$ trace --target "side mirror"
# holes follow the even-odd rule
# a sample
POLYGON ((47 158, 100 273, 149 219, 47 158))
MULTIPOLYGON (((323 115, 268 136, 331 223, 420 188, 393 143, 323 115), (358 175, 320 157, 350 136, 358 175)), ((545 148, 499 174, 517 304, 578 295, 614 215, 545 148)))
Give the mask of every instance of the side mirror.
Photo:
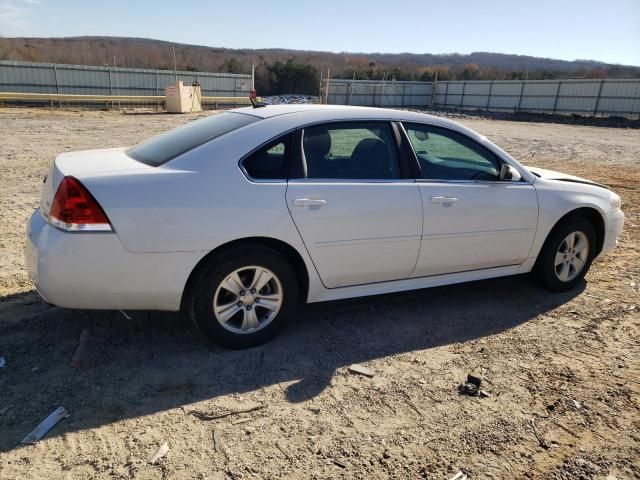
POLYGON ((507 181, 512 181, 516 182, 521 180, 521 174, 515 168, 510 165, 506 163, 502 165, 500 173, 500 180, 507 181))

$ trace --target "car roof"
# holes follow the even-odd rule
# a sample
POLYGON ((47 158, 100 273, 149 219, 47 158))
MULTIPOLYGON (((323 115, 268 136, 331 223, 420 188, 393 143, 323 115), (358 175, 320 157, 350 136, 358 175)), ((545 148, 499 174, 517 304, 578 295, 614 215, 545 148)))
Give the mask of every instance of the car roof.
POLYGON ((301 124, 330 121, 367 120, 384 120, 427 123, 435 126, 439 126, 463 132, 475 138, 481 137, 476 132, 454 121, 439 117, 415 111, 373 107, 314 104, 283 104, 281 105, 269 105, 257 108, 251 107, 236 108, 230 111, 256 116, 263 119, 267 119, 286 116, 297 121, 301 124))

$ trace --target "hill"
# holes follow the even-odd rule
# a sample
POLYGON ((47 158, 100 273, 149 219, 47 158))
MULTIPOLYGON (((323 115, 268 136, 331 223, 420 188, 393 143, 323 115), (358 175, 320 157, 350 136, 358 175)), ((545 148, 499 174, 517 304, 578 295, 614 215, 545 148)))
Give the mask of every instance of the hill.
MULTIPOLYGON (((231 49, 181 44, 175 44, 176 62, 179 70, 249 73, 253 63, 256 67, 256 87, 261 94, 298 93, 316 93, 321 70, 325 74, 330 67, 332 77, 364 79, 432 80, 437 72, 439 80, 458 79, 542 79, 574 77, 596 78, 640 76, 640 67, 617 65, 588 60, 568 61, 519 55, 479 52, 469 54, 359 53, 341 53, 279 49, 231 49)), ((114 60, 119 67, 173 69, 173 43, 152 39, 110 37, 70 37, 66 38, 0 38, 0 59, 90 65, 114 65, 114 60)))

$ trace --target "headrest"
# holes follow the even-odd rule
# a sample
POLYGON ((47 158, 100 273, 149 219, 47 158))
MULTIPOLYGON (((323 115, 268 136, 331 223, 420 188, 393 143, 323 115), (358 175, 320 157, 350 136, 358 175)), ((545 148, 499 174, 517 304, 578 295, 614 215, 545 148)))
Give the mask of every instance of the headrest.
POLYGON ((387 151, 385 143, 381 139, 375 138, 367 138, 360 141, 357 145, 352 154, 352 158, 359 158, 362 154, 378 161, 385 161, 387 157, 387 151))
POLYGON ((314 159, 327 157, 331 149, 331 137, 327 129, 323 127, 315 127, 317 128, 306 129, 303 140, 305 156, 314 158, 314 159))

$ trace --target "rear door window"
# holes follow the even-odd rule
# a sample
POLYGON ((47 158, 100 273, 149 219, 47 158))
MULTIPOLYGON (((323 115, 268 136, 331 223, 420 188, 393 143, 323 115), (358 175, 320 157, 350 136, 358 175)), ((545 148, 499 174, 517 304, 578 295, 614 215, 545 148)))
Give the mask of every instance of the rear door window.
POLYGON ((131 148, 126 152, 130 157, 142 163, 155 167, 163 164, 192 149, 232 131, 256 122, 261 119, 251 115, 233 112, 224 112, 194 121, 155 137, 131 148))
POLYGON ((303 133, 303 149, 307 172, 307 178, 318 179, 344 179, 385 180, 401 178, 398 160, 397 149, 390 124, 386 122, 346 122, 342 123, 320 125, 306 128, 303 133))

